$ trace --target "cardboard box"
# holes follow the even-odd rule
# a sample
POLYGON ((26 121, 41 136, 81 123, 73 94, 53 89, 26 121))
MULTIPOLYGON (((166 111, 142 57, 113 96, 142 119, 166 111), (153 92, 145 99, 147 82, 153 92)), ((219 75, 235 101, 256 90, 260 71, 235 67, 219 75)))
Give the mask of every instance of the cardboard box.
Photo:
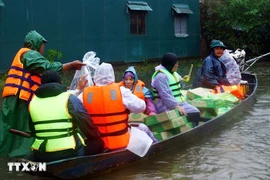
POLYGON ((189 130, 193 128, 193 126, 191 122, 189 123, 188 123, 184 125, 177 128, 171 129, 170 132, 174 135, 176 135, 184 132, 189 130))
POLYGON ((221 102, 221 99, 225 105, 234 104, 238 104, 240 101, 237 97, 230 93, 225 92, 223 93, 217 94, 215 95, 217 99, 218 98, 221 102))
POLYGON ((147 117, 149 117, 143 113, 134 114, 136 113, 130 113, 128 118, 128 122, 144 122, 144 118, 147 117))
POLYGON ((202 88, 201 87, 193 89, 187 91, 187 95, 186 95, 188 99, 192 99, 190 100, 201 98, 206 98, 207 96, 212 94, 211 91, 211 89, 206 88, 202 88))
POLYGON ((229 109, 230 111, 231 107, 221 107, 217 109, 218 111, 218 113, 216 114, 220 115, 226 113, 229 109))
POLYGON ((153 133, 155 138, 159 141, 167 139, 171 137, 172 136, 174 135, 170 132, 166 131, 162 132, 159 133, 155 132, 153 133))
POLYGON ((179 117, 180 117, 179 111, 177 110, 172 110, 170 111, 169 111, 155 115, 156 116, 149 116, 145 118, 144 119, 144 123, 148 126, 160 123, 166 121, 179 117))
POLYGON ((205 118, 212 118, 216 116, 215 112, 214 114, 210 112, 212 111, 208 111, 207 109, 201 109, 200 112, 200 117, 205 118))
POLYGON ((187 116, 183 116, 170 120, 168 120, 164 122, 157 124, 155 124, 148 127, 150 128, 152 132, 164 132, 164 131, 172 129, 178 127, 182 126, 188 123, 188 121, 186 117, 187 116))
POLYGON ((207 110, 210 114, 216 116, 217 114, 217 105, 219 104, 218 101, 220 100, 212 99, 196 99, 192 100, 186 101, 190 104, 196 107, 201 111, 203 110, 207 110))
POLYGON ((182 97, 185 101, 188 100, 187 95, 187 90, 180 90, 180 92, 183 96, 182 97))

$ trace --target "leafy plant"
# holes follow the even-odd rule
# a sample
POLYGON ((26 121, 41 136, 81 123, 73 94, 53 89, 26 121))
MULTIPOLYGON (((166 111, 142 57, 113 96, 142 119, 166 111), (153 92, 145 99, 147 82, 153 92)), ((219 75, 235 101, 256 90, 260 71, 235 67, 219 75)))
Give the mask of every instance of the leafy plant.
POLYGON ((45 57, 52 63, 56 60, 57 61, 61 61, 63 57, 63 54, 59 51, 55 49, 49 49, 46 53, 45 57))
POLYGON ((254 55, 258 55, 270 51, 270 35, 269 31, 270 25, 270 17, 269 13, 270 9, 270 5, 269 0, 259 0, 255 1, 251 0, 220 0, 215 2, 215 4, 210 7, 202 4, 201 7, 201 29, 202 37, 209 43, 214 39, 219 39, 223 41, 229 49, 244 48, 245 46, 245 51, 254 55))

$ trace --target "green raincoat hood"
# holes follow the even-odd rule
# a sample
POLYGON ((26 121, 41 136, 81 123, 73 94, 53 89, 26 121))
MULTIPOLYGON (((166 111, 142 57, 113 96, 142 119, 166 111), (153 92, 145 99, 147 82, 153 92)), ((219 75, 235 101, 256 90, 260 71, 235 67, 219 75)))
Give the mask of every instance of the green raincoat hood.
POLYGON ((48 43, 47 42, 47 41, 44 37, 34 30, 31 31, 26 35, 24 43, 24 47, 26 47, 33 50, 38 51, 39 51, 42 44, 42 42, 48 43))

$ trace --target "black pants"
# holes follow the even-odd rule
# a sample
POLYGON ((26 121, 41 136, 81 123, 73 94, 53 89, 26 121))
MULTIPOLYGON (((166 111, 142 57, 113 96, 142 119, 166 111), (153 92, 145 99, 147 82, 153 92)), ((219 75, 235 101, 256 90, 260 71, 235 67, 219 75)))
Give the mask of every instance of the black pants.
POLYGON ((89 155, 98 154, 103 152, 104 144, 103 140, 101 139, 96 139, 92 140, 86 140, 85 142, 87 146, 85 148, 84 155, 89 155))
POLYGON ((79 139, 77 135, 75 135, 76 145, 75 149, 70 149, 53 152, 45 152, 37 150, 34 150, 33 152, 33 156, 35 160, 35 161, 40 162, 47 162, 54 161, 58 160, 63 159, 80 156, 83 156, 84 154, 84 147, 79 139))
POLYGON ((192 122, 193 127, 197 126, 199 123, 200 117, 200 113, 188 113, 188 114, 187 118, 189 122, 192 122))

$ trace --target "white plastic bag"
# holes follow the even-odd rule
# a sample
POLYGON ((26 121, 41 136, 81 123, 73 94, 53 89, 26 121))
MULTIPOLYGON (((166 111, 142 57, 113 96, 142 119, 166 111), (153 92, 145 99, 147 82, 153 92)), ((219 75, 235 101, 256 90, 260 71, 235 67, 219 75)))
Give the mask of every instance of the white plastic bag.
POLYGON ((153 142, 153 141, 145 132, 141 130, 136 127, 133 127, 131 126, 130 134, 130 138, 128 146, 127 145, 126 149, 141 157, 144 157, 148 151, 153 142))
POLYGON ((96 52, 92 51, 90 51, 86 53, 83 58, 83 63, 87 64, 80 69, 82 70, 77 70, 70 85, 69 89, 71 90, 75 90, 79 81, 79 80, 83 75, 88 74, 85 79, 88 80, 86 87, 89 86, 94 85, 93 80, 95 69, 99 66, 100 60, 98 57, 94 57, 96 56, 96 52))

